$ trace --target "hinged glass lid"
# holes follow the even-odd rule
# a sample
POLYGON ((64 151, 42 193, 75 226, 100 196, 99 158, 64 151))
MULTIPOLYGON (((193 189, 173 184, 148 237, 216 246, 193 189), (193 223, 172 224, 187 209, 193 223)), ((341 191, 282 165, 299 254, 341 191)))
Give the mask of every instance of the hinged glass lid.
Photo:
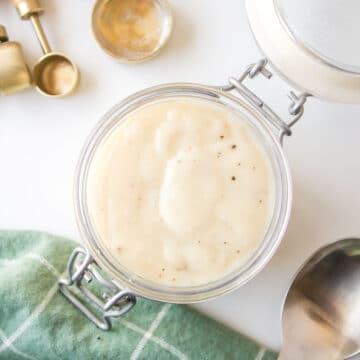
POLYGON ((246 0, 247 10, 250 25, 259 46, 275 69, 292 84, 304 91, 315 96, 334 101, 360 103, 360 48, 358 39, 360 35, 360 23, 359 19, 360 7, 360 0, 349 0, 345 2, 340 0, 302 0, 246 0))

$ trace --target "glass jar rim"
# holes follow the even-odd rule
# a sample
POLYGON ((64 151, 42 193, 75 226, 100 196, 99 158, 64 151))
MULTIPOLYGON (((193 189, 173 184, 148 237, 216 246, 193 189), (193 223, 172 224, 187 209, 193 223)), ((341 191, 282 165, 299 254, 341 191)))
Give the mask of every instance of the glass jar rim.
POLYGON ((285 234, 290 215, 292 199, 292 185, 289 167, 279 139, 275 135, 266 119, 250 105, 238 97, 214 87, 190 83, 174 83, 152 87, 136 93, 123 100, 108 111, 101 119, 90 134, 84 146, 80 156, 75 174, 74 193, 74 200, 76 220, 83 241, 93 257, 100 267, 111 276, 115 283, 132 291, 138 296, 154 300, 176 303, 190 303, 202 301, 217 297, 243 285, 259 273, 272 257, 285 234), (246 121, 250 121, 260 131, 271 147, 267 152, 267 156, 277 163, 278 171, 274 177, 278 184, 276 194, 280 193, 280 197, 276 196, 274 213, 268 231, 256 253, 245 264, 234 271, 215 281, 203 285, 187 287, 173 287, 160 285, 140 277, 126 269, 121 269, 111 261, 92 227, 86 204, 86 183, 88 171, 93 156, 97 148, 106 135, 122 120, 131 112, 136 110, 143 105, 166 98, 185 97, 183 96, 201 98, 219 103, 243 114, 246 121))

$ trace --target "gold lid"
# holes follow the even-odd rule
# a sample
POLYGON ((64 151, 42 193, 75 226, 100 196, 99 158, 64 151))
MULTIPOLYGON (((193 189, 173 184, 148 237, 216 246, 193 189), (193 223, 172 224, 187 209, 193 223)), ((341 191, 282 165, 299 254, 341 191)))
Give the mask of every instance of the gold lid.
POLYGON ((7 36, 6 28, 2 25, 0 23, 0 42, 4 42, 8 41, 8 34, 7 36))

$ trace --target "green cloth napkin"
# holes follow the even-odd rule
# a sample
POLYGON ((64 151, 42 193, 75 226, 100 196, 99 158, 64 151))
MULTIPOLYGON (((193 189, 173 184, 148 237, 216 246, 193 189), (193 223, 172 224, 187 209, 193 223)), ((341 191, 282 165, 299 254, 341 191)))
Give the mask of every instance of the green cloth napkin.
POLYGON ((186 306, 165 304, 146 300, 139 300, 134 308, 123 317, 113 320, 112 330, 106 332, 97 328, 65 299, 58 290, 57 281, 60 275, 65 269, 68 258, 76 244, 70 240, 38 232, 24 232, 2 231, 0 237, 0 359, 8 360, 17 359, 42 359, 46 360, 59 359, 79 360, 104 359, 138 359, 155 360, 170 359, 219 360, 223 359, 256 360, 267 360, 276 359, 276 355, 250 340, 186 306))

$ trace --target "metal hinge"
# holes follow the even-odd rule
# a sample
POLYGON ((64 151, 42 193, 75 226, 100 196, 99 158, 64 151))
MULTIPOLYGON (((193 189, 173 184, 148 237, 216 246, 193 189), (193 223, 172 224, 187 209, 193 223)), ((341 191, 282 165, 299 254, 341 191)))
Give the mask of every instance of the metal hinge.
POLYGON ((69 259, 67 267, 67 278, 63 278, 58 280, 59 289, 64 296, 90 320, 98 327, 103 330, 109 330, 111 327, 111 319, 121 316, 128 312, 136 303, 136 296, 130 291, 121 287, 112 281, 106 279, 101 275, 99 267, 86 249, 78 247, 72 253, 69 259), (105 290, 100 297, 95 291, 87 288, 85 283, 91 283, 93 280, 97 280, 97 286, 101 285, 105 290))
POLYGON ((247 78, 252 79, 260 74, 267 79, 271 79, 273 73, 266 67, 267 63, 267 59, 263 59, 258 62, 250 65, 238 79, 233 77, 229 78, 229 85, 218 88, 224 91, 229 91, 236 90, 241 95, 263 115, 266 119, 270 121, 272 125, 276 127, 280 132, 279 136, 281 142, 285 135, 290 136, 292 132, 291 128, 302 116, 304 112, 304 105, 307 99, 307 98, 312 95, 305 93, 296 94, 290 90, 289 97, 291 102, 288 110, 290 117, 289 119, 285 121, 276 113, 267 104, 245 85, 243 83, 247 78))

